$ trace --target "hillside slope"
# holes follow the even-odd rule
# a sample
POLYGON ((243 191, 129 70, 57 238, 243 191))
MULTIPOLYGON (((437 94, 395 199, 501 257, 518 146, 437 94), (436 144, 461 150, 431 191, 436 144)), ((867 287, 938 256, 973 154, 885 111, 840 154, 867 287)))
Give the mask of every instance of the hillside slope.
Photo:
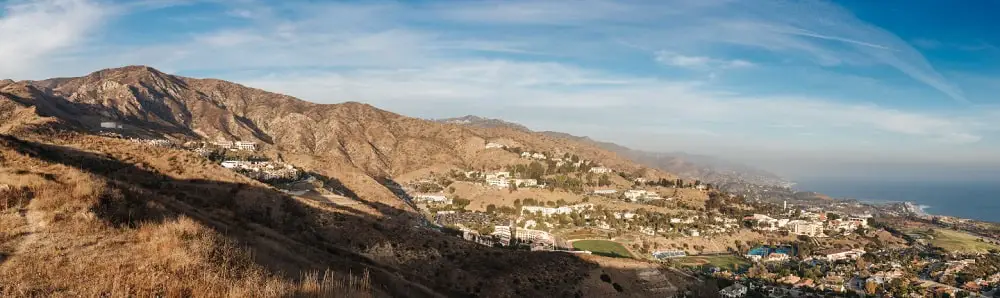
POLYGON ((405 117, 358 103, 319 105, 218 80, 200 80, 167 75, 145 66, 103 70, 85 77, 28 82, 5 82, 0 88, 0 296, 403 296, 408 297, 463 296, 580 296, 596 286, 582 286, 601 264, 601 258, 580 258, 572 254, 502 250, 480 246, 421 226, 421 217, 386 186, 397 175, 443 164, 463 166, 481 157, 486 140, 501 140, 537 150, 569 151, 610 166, 639 167, 615 154, 583 144, 509 129, 474 129, 405 117), (101 121, 124 122, 126 134, 139 137, 163 137, 176 141, 224 139, 258 141, 266 154, 274 155, 342 185, 354 195, 353 204, 337 204, 291 196, 223 168, 189 151, 151 146, 92 134, 101 121))

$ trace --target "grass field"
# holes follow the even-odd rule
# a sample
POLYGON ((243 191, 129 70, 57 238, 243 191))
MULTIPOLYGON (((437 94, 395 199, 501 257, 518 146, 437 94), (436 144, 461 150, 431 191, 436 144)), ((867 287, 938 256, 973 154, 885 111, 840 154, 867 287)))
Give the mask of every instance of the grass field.
POLYGON ((686 266, 699 266, 709 264, 723 269, 737 271, 748 268, 750 267, 750 263, 746 260, 740 257, 731 255, 722 255, 720 256, 693 256, 678 258, 677 261, 686 266))
POLYGON ((916 229, 907 232, 934 237, 928 237, 927 241, 931 245, 946 251, 973 252, 986 252, 991 249, 1000 249, 1000 246, 985 242, 979 241, 979 237, 963 232, 945 229, 933 229, 933 234, 929 234, 926 229, 916 229))
POLYGON ((623 245, 616 242, 604 240, 581 240, 579 241, 573 242, 573 247, 579 250, 591 251, 593 254, 611 257, 626 258, 631 258, 633 257, 623 245))

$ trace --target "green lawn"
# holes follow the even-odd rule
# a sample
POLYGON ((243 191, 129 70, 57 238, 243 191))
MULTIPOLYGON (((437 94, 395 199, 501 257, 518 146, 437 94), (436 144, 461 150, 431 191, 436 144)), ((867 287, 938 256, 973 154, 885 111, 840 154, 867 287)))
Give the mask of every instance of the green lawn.
MULTIPOLYGON (((1000 249, 1000 246, 989 243, 978 241, 979 237, 963 232, 946 229, 934 228, 933 239, 927 239, 928 243, 933 246, 938 247, 946 251, 979 252, 986 252, 991 249, 1000 249)), ((914 230, 912 232, 928 236, 925 230, 914 230)))
POLYGON ((706 264, 710 264, 726 270, 737 270, 750 267, 750 263, 746 260, 740 257, 732 255, 724 255, 720 256, 691 256, 676 259, 683 265, 688 266, 700 266, 706 264))
POLYGON ((594 254, 611 257, 626 258, 631 258, 633 257, 623 245, 619 243, 605 240, 581 240, 573 242, 573 247, 579 250, 583 250, 590 251, 594 254))

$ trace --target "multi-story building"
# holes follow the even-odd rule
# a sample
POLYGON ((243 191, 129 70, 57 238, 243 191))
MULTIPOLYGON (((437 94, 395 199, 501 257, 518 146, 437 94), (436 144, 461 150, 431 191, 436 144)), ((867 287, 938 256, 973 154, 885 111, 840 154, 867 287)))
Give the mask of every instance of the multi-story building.
POLYGON ((232 144, 236 149, 240 150, 251 151, 256 151, 257 149, 257 144, 253 142, 238 141, 232 144))
POLYGON ((818 237, 823 235, 823 225, 819 223, 807 221, 799 220, 794 220, 787 223, 788 231, 797 235, 804 235, 814 237, 818 237))

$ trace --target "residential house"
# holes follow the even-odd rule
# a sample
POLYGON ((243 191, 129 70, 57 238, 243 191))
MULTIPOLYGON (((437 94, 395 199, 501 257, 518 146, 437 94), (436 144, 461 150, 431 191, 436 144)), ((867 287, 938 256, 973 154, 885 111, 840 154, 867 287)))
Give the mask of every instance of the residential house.
POLYGON ((253 142, 238 141, 234 143, 234 147, 239 150, 250 151, 256 151, 257 149, 257 144, 253 142))
POLYGON ((617 190, 613 189, 599 189, 593 191, 593 194, 598 195, 609 195, 616 194, 617 192, 617 190))
POLYGON ((613 171, 611 169, 606 167, 600 166, 596 167, 590 168, 589 172, 597 174, 605 174, 610 173, 613 171))
POLYGON ((533 187, 538 186, 537 180, 535 179, 513 179, 513 184, 517 186, 518 187, 533 187))
POLYGON ((501 188, 505 188, 509 187, 510 172, 502 171, 497 171, 499 172, 487 173, 485 177, 486 183, 487 185, 496 187, 501 188))
POLYGON ((485 145, 486 150, 487 149, 501 149, 506 147, 505 145, 497 143, 490 142, 485 145))
POLYGON ((540 153, 533 153, 530 158, 542 160, 546 159, 546 156, 544 154, 540 153))
POLYGON ((234 143, 230 141, 215 141, 217 142, 213 142, 213 144, 221 148, 226 149, 233 149, 234 147, 234 143))
POLYGON ((447 205, 452 204, 452 199, 448 198, 444 195, 438 194, 417 194, 413 200, 417 202, 431 203, 436 204, 447 205))
POLYGON ((739 283, 735 283, 719 291, 719 295, 722 297, 733 298, 746 296, 747 292, 747 287, 739 283))
POLYGON ((625 198, 629 200, 630 201, 635 201, 641 198, 646 196, 650 193, 649 192, 645 190, 626 190, 624 193, 625 198))
POLYGON ((817 256, 827 260, 827 261, 850 260, 856 259, 862 256, 866 251, 859 249, 852 249, 848 248, 846 249, 830 249, 818 251, 814 254, 817 256))

